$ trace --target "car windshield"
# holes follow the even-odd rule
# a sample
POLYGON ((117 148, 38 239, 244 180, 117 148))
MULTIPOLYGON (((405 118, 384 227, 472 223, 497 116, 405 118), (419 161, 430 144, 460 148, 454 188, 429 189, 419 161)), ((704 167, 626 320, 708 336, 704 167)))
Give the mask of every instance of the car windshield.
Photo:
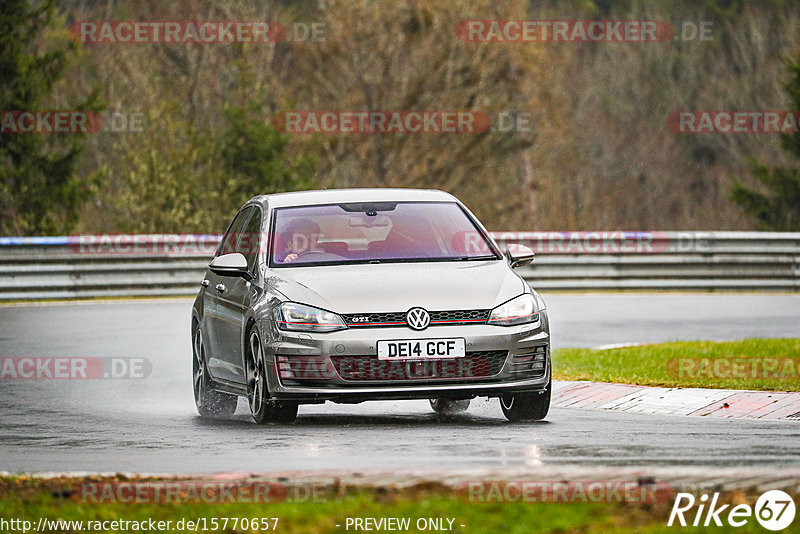
POLYGON ((440 261, 499 259, 498 254, 467 214, 458 204, 450 202, 383 202, 379 203, 357 203, 281 208, 275 210, 270 265, 274 267, 305 266, 313 264, 365 263, 369 262, 440 261))

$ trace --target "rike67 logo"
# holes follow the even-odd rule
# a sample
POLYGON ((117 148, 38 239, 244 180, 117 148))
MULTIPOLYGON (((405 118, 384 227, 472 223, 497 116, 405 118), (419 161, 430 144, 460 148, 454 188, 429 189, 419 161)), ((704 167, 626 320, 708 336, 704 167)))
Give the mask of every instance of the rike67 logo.
POLYGON ((770 490, 760 496, 753 507, 748 504, 739 504, 735 505, 719 503, 720 493, 714 493, 709 503, 709 496, 703 493, 698 500, 690 493, 678 493, 672 508, 667 525, 694 526, 727 526, 738 527, 746 525, 755 517, 756 521, 764 528, 773 531, 781 531, 790 526, 795 518, 796 508, 793 498, 782 490, 770 490))

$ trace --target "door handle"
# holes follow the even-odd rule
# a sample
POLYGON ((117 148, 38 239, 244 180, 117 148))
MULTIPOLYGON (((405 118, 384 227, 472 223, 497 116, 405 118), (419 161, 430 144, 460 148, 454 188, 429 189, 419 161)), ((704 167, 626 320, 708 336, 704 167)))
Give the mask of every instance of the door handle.
POLYGON ((210 283, 209 280, 205 279, 201 281, 201 286, 206 287, 208 287, 210 283))
POLYGON ((226 290, 226 286, 224 284, 220 283, 215 286, 215 289, 219 291, 219 292, 223 292, 226 290))

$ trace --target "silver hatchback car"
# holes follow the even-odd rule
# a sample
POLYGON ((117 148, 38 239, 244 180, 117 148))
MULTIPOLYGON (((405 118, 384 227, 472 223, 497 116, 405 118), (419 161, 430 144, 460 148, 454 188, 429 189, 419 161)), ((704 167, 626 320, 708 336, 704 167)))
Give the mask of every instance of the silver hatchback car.
POLYGON ((429 399, 435 412, 450 413, 466 410, 472 397, 499 397, 503 413, 511 421, 538 421, 548 414, 551 391, 549 325, 544 301, 512 268, 532 262, 532 251, 519 245, 502 251, 472 213, 452 195, 436 190, 388 189, 344 189, 285 193, 253 197, 235 215, 210 264, 192 310, 193 375, 196 406, 202 416, 232 416, 239 396, 246 397, 255 422, 292 422, 296 417, 299 404, 399 399, 429 399))

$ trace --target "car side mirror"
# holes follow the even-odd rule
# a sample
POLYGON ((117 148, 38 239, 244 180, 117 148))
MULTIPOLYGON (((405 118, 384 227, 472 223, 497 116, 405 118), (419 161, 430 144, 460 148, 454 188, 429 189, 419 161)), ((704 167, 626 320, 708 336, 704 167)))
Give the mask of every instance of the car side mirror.
POLYGON ((524 245, 516 244, 511 244, 506 247, 506 255, 510 263, 512 268, 528 265, 534 261, 535 253, 530 248, 524 245))
POLYGON ((249 281, 253 278, 252 274, 249 272, 246 257, 240 253, 231 253, 218 256, 208 265, 211 271, 220 276, 239 277, 249 281))

